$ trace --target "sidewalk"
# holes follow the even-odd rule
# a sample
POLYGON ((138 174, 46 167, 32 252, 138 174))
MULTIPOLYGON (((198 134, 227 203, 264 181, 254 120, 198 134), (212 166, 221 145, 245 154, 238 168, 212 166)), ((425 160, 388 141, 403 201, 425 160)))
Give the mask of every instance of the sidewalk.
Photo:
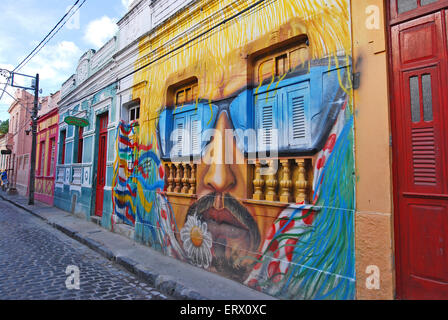
POLYGON ((271 300, 275 298, 249 288, 236 282, 169 257, 118 234, 109 231, 93 223, 76 217, 69 213, 37 201, 34 206, 29 206, 27 198, 17 195, 10 195, 0 190, 0 198, 13 204, 42 219, 50 225, 102 255, 108 259, 120 265, 150 285, 163 293, 176 299, 201 300, 271 300))

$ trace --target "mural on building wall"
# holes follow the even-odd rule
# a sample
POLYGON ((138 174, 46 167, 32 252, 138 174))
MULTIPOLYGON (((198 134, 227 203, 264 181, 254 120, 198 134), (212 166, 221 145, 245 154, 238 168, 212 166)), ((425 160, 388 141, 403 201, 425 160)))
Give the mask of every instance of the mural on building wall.
POLYGON ((286 1, 267 1, 258 6, 250 7, 255 1, 216 1, 193 14, 190 20, 176 23, 184 14, 179 15, 156 32, 158 36, 142 40, 137 68, 164 57, 135 74, 133 99, 140 99, 141 115, 138 126, 121 122, 117 131, 112 197, 114 213, 119 220, 135 227, 137 239, 168 255, 205 269, 219 273, 274 296, 291 299, 355 299, 353 108, 350 78, 351 50, 348 0, 300 0, 286 1), (251 161, 251 153, 263 154, 276 138, 274 131, 278 136, 278 157, 265 155, 269 161, 251 161), (216 30, 189 43, 196 35, 239 12, 245 12, 216 30), (226 130, 232 130, 233 138, 222 142, 226 130), (183 43, 189 44, 168 55, 163 55, 183 43), (229 151, 237 161, 226 162, 229 151), (278 170, 273 170, 273 159, 277 159, 278 170), (182 33, 181 40, 170 41, 182 33), (159 48, 149 54, 149 48, 159 48), (213 139, 206 132, 214 132, 213 139))

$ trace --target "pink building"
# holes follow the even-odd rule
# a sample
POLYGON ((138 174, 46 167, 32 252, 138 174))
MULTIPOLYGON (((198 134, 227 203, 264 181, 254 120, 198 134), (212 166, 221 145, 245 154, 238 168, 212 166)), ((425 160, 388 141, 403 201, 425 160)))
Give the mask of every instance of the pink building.
POLYGON ((56 93, 41 99, 41 108, 38 114, 37 141, 36 166, 35 195, 35 199, 44 202, 53 206, 54 194, 54 187, 56 168, 56 161, 58 138, 59 117, 57 104, 60 99, 60 91, 56 92, 56 93))
POLYGON ((10 135, 8 144, 12 146, 11 160, 9 166, 11 174, 9 178, 12 188, 16 188, 20 195, 27 195, 29 187, 30 158, 32 139, 31 130, 31 113, 33 108, 34 96, 22 89, 18 89, 15 93, 15 100, 11 105, 8 111, 10 115, 9 135, 10 135))

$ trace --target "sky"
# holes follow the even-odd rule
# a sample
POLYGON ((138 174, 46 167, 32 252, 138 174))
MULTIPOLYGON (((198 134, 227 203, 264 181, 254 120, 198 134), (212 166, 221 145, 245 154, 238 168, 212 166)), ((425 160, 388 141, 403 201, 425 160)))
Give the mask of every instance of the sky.
MULTIPOLYGON (((57 92, 61 86, 76 70, 77 64, 81 55, 89 49, 98 49, 117 33, 118 29, 116 23, 127 11, 128 6, 133 0, 87 0, 78 12, 46 45, 36 56, 18 72, 31 75, 40 74, 40 87, 43 91, 41 97, 57 92)), ((75 0, 1 0, 0 7, 0 68, 12 70, 37 46, 75 2, 75 0)), ((0 103, 0 120, 5 120, 9 118, 8 109, 13 100, 5 93, 0 103)), ((5 78, 0 77, 0 92, 4 86, 5 78)), ((15 89, 10 87, 6 90, 13 96, 15 89)))

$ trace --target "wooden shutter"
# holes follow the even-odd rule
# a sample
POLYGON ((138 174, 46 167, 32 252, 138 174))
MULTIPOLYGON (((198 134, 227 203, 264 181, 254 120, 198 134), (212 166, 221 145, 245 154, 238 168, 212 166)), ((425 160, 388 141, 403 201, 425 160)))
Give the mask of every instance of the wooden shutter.
POLYGON ((180 117, 175 119, 175 126, 176 134, 174 143, 175 151, 175 155, 178 156, 182 156, 184 153, 185 148, 184 147, 184 131, 186 127, 185 124, 185 119, 184 117, 180 117))
MULTIPOLYGON (((261 94, 256 97, 256 106, 257 129, 259 150, 262 151, 270 150, 278 147, 278 141, 274 141, 275 138, 273 130, 278 129, 277 121, 278 119, 277 108, 277 97, 270 97, 266 98, 266 94, 261 94)), ((274 93, 269 93, 272 95, 274 93)))
POLYGON ((198 155, 200 154, 201 142, 201 124, 200 120, 199 115, 194 115, 190 117, 190 127, 191 127, 190 131, 191 147, 191 151, 193 155, 198 155))
POLYGON ((310 94, 309 83, 296 85, 286 88, 282 101, 287 103, 288 113, 288 122, 289 126, 288 133, 289 146, 295 147, 308 144, 310 141, 309 119, 307 117, 309 113, 310 103, 310 94))
POLYGON ((441 187, 443 183, 442 164, 442 154, 439 145, 441 143, 439 123, 440 119, 439 113, 440 103, 440 99, 437 89, 439 76, 437 67, 429 67, 411 71, 404 73, 404 88, 407 93, 404 98, 405 102, 408 107, 405 110, 407 114, 407 123, 409 154, 409 173, 411 173, 408 186, 412 188, 414 192, 432 189, 435 192, 442 192, 441 187))

